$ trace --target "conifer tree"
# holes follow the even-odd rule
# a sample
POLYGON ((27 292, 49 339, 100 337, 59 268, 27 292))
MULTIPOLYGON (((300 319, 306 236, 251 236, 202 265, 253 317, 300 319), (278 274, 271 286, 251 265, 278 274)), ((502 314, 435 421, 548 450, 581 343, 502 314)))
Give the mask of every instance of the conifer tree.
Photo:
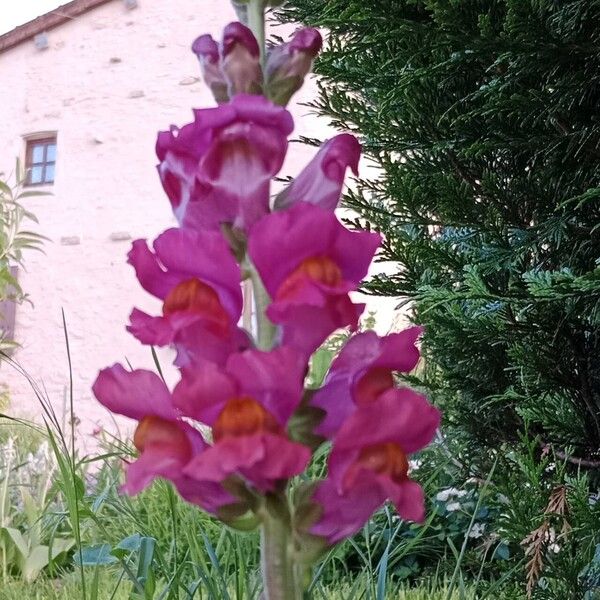
POLYGON ((578 466, 600 468, 600 4, 597 0, 292 0, 278 13, 281 19, 322 27, 330 32, 328 46, 315 67, 321 78, 319 98, 314 105, 336 125, 360 135, 367 155, 381 169, 375 176, 360 181, 344 200, 359 214, 356 225, 376 228, 387 235, 383 258, 398 263, 395 274, 374 279, 367 287, 371 293, 410 299, 415 321, 426 326, 423 348, 428 362, 423 381, 446 414, 446 429, 463 438, 476 457, 485 458, 488 448, 513 442, 525 430, 578 466))

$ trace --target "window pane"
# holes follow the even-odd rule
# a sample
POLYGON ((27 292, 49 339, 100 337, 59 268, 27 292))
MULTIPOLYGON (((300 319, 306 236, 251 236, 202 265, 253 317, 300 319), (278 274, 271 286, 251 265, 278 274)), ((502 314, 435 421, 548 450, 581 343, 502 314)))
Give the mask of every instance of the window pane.
POLYGON ((51 144, 47 146, 46 155, 46 162, 55 162, 56 158, 56 146, 55 144, 51 144))
POLYGON ((45 182, 46 182, 50 183, 54 181, 55 171, 55 165, 53 164, 48 164, 46 165, 45 176, 45 182))
POLYGON ((35 166, 30 168, 30 183, 34 184, 43 182, 42 181, 42 173, 43 167, 39 166, 35 166))
POLYGON ((44 160, 44 146, 42 145, 34 145, 32 148, 32 163, 42 163, 44 160))

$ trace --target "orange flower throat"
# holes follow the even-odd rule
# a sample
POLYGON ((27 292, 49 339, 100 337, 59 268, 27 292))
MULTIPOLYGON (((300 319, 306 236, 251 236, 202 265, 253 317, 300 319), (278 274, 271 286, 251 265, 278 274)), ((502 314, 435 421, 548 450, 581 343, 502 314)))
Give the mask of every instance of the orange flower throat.
POLYGON ((342 282, 343 278, 340 267, 331 259, 325 256, 318 256, 308 258, 301 262, 297 268, 284 280, 277 291, 276 298, 278 300, 286 299, 295 295, 296 291, 301 287, 306 277, 314 281, 330 287, 334 287, 342 282))
POLYGON ((213 426, 213 438, 215 442, 227 437, 237 437, 268 432, 282 434, 282 428, 273 415, 254 399, 247 396, 229 399, 213 426))
POLYGON ((181 452, 190 452, 190 443, 183 430, 173 422, 161 418, 157 416, 151 415, 143 418, 139 423, 135 432, 133 441, 135 448, 142 453, 147 446, 157 445, 157 446, 174 448, 181 452))
POLYGON ((163 308, 163 316, 169 316, 179 312, 197 314, 208 320, 215 333, 225 333, 229 324, 229 317, 222 305, 217 294, 213 288, 198 279, 194 278, 180 283, 171 290, 164 301, 163 308))
POLYGON ((408 476, 409 465, 407 456, 398 444, 390 442, 368 446, 363 448, 356 460, 350 467, 346 473, 345 482, 347 486, 352 486, 362 470, 369 470, 380 475, 386 475, 396 482, 400 482, 406 480, 408 476))

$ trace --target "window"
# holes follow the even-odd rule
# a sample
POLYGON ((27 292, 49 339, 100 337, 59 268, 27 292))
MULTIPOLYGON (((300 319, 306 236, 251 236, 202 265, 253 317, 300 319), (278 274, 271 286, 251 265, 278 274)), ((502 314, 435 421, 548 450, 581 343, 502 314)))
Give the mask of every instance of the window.
POLYGON ((55 174, 56 150, 56 137, 40 139, 32 139, 27 141, 26 158, 27 176, 26 185, 38 185, 51 184, 54 182, 55 174))

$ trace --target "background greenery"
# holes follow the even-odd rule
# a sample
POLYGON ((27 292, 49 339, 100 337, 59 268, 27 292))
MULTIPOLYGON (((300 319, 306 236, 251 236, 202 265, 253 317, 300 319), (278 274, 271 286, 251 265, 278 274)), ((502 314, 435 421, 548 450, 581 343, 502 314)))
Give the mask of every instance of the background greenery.
MULTIPOLYGON (((491 486, 503 500, 493 519, 496 534, 506 543, 519 585, 530 595, 552 598, 591 598, 589 563, 599 542, 597 501, 600 459, 600 2, 593 0, 375 0, 292 0, 277 13, 279 19, 323 27, 331 34, 315 68, 320 77, 319 98, 310 105, 340 129, 350 130, 360 137, 369 163, 378 169, 354 184, 344 201, 355 213, 354 226, 381 230, 387 236, 381 258, 398 264, 394 274, 375 278, 366 286, 369 293, 399 297, 426 329, 423 345, 425 368, 410 383, 421 386, 444 411, 444 446, 455 468, 453 484, 461 489, 468 479, 484 480, 495 464, 491 486)), ((497 577, 501 570, 484 566, 484 578, 497 577)))

